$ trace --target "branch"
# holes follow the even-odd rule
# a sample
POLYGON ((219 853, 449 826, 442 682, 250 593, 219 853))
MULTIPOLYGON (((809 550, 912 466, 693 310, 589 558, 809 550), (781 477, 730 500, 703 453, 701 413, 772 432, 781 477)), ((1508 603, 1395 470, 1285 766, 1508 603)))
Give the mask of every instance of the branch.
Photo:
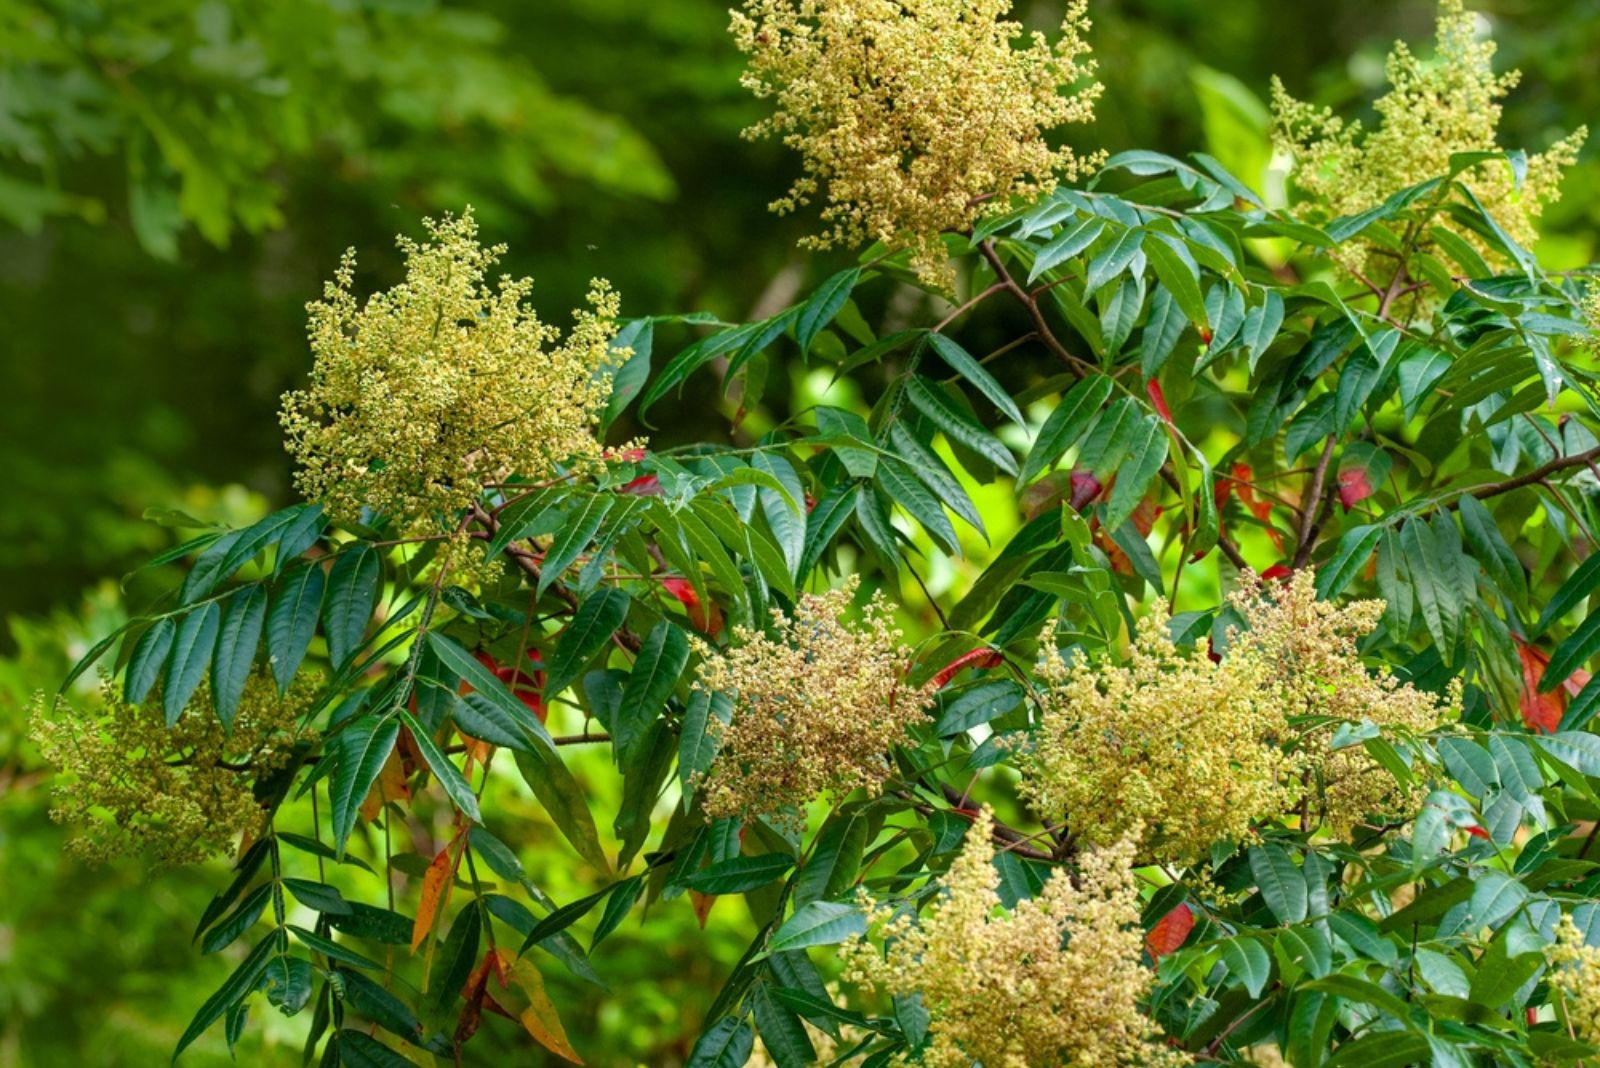
POLYGON ((995 249, 992 239, 980 242, 979 247, 981 253, 997 274, 1000 284, 1028 311, 1039 337, 1053 353, 1081 374, 1096 374, 1098 369, 1073 355, 1056 337, 1047 322, 1034 296, 1021 286, 1009 272, 995 249))

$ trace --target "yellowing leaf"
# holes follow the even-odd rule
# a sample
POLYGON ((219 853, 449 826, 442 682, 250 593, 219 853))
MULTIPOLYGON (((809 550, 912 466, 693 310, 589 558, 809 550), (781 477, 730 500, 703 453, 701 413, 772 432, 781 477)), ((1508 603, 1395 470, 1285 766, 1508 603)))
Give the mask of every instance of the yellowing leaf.
POLYGON ((547 1049, 576 1064, 584 1063, 568 1041, 556 1008, 546 992, 541 973, 526 957, 516 961, 511 970, 512 985, 523 997, 507 999, 520 1002, 514 1007, 519 1020, 534 1039, 547 1049))

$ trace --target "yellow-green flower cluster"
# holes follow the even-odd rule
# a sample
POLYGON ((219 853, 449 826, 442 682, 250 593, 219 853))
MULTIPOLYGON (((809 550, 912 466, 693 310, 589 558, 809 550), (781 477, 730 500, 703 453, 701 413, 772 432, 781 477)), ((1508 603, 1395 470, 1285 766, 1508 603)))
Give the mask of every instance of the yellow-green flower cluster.
POLYGON ((1254 823, 1284 810, 1290 798, 1285 782, 1292 777, 1291 759, 1278 744, 1286 728, 1282 711, 1261 697, 1268 678, 1260 663, 1235 656, 1216 664, 1201 649, 1179 650, 1165 633, 1164 612, 1156 611, 1140 622, 1127 664, 1095 663, 1082 656, 1064 659, 1049 634, 1038 671, 1040 718, 1031 749, 1022 755, 1020 790, 1043 815, 1061 818, 1082 841, 1108 845, 1141 828, 1140 846, 1159 859, 1187 864, 1205 855, 1214 841, 1245 838, 1254 823))
POLYGON ((1381 600, 1355 601, 1341 606, 1317 598, 1314 574, 1302 569, 1286 583, 1266 590, 1249 574, 1230 600, 1248 622, 1248 630, 1232 635, 1228 660, 1252 663, 1264 678, 1263 696, 1291 720, 1294 751, 1303 770, 1309 808, 1331 832, 1344 837, 1353 825, 1372 815, 1412 815, 1422 798, 1423 785, 1404 787, 1359 744, 1330 748, 1338 725, 1368 723, 1385 732, 1425 732, 1459 715, 1459 682, 1444 699, 1397 680, 1387 669, 1369 670, 1360 659, 1357 642, 1377 628, 1386 607, 1381 600))
POLYGON ((940 234, 968 228, 985 212, 1007 210, 1013 195, 1033 196, 1098 165, 1098 157, 1084 158, 1046 143, 1044 132, 1067 123, 1090 122, 1099 91, 1087 53, 1086 0, 1072 0, 1055 45, 1009 19, 1011 0, 746 0, 731 22, 738 47, 750 57, 742 83, 759 97, 774 99, 775 113, 746 130, 747 137, 777 137, 802 155, 804 173, 772 208, 787 213, 823 194, 823 232, 805 242, 818 249, 873 240, 910 248, 916 272, 933 284, 948 285, 949 274, 940 234))
POLYGON ((1585 937, 1568 916, 1563 916, 1558 929, 1556 942, 1546 953, 1552 967, 1549 977, 1550 986, 1558 992, 1564 1018, 1578 1038, 1591 1044, 1600 1044, 1600 949, 1587 944, 1585 937))
POLYGON ((212 711, 208 685, 202 685, 181 718, 169 730, 158 699, 136 706, 125 701, 115 683, 103 684, 103 705, 92 712, 69 709, 60 717, 48 714, 42 696, 37 699, 31 732, 43 755, 63 774, 54 791, 52 818, 80 828, 68 848, 88 859, 99 862, 119 855, 144 854, 163 866, 191 863, 231 850, 242 835, 255 835, 262 830, 264 813, 253 793, 253 783, 283 767, 307 732, 299 722, 315 696, 313 684, 300 679, 281 697, 269 675, 260 671, 249 678, 229 732, 212 711))
POLYGON ((622 354, 608 352, 620 306, 605 282, 593 281, 587 310, 574 313, 575 325, 563 341, 560 329, 545 325, 526 303, 533 281, 503 277, 494 285, 487 280, 505 248, 480 246, 471 213, 426 223, 428 241, 398 240, 406 262, 406 281, 360 303, 353 291, 354 255, 348 252, 322 300, 308 305, 310 344, 315 360, 308 389, 285 395, 282 414, 288 448, 300 465, 296 484, 308 498, 325 502, 334 516, 353 519, 364 506, 392 518, 409 531, 454 527, 453 516, 479 499, 486 485, 516 475, 538 479, 562 463, 596 461, 602 453, 594 431, 610 392, 609 366, 622 354))
POLYGON ((845 619, 857 584, 853 577, 845 586, 825 593, 802 595, 791 616, 772 610, 772 636, 741 627, 734 630, 734 645, 724 653, 708 655, 699 670, 699 685, 732 696, 735 707, 729 723, 711 722, 720 748, 703 787, 704 808, 712 817, 774 815, 786 818, 826 791, 841 795, 860 788, 877 793, 889 773, 888 749, 904 740, 906 728, 923 721, 932 696, 931 687, 912 688, 905 679, 911 663, 893 621, 893 607, 876 593, 854 623, 845 619))
MULTIPOLYGON (((1276 79, 1273 84, 1274 136, 1279 148, 1293 155, 1295 183, 1319 202, 1330 216, 1349 215, 1372 208, 1400 189, 1447 174, 1453 153, 1498 151, 1497 132, 1502 99, 1520 80, 1518 71, 1496 76, 1492 64, 1496 44, 1477 38, 1475 17, 1463 8, 1462 0, 1439 0, 1435 61, 1421 62, 1403 42, 1397 42, 1385 65, 1390 90, 1373 105, 1381 117, 1377 128, 1365 134, 1359 122, 1344 123, 1331 112, 1293 99, 1276 79)), ((1574 163, 1587 131, 1581 128, 1540 154, 1530 156, 1520 180, 1506 160, 1473 166, 1459 177, 1500 225, 1525 247, 1536 239, 1535 222, 1545 206, 1556 199, 1563 171, 1574 163)), ((1393 260, 1368 243, 1345 255, 1343 265, 1386 281, 1395 274, 1393 260)), ((1485 255, 1492 252, 1471 230, 1461 229, 1459 234, 1485 255)))
POLYGON ((1151 990, 1154 974, 1143 964, 1138 887, 1131 867, 1136 846, 1133 837, 1081 854, 1076 877, 1058 869, 1036 897, 1018 902, 1009 912, 1001 908, 990 812, 986 808, 968 831, 961 852, 938 884, 938 897, 919 921, 878 908, 870 919, 881 926, 882 952, 864 937, 843 947, 847 980, 892 995, 919 994, 930 1017, 928 1045, 915 1062, 933 1068, 967 1068, 979 1061, 987 1068, 1028 1068, 1045 1064, 1076 1068, 1164 1068, 1191 1063, 1189 1056, 1163 1045, 1138 1004, 1151 990))
POLYGON ((1356 643, 1376 627, 1385 609, 1381 600, 1338 605, 1317 599, 1314 573, 1302 569, 1287 583, 1266 588, 1250 574, 1230 599, 1249 627, 1231 634, 1227 657, 1216 663, 1202 650, 1180 650, 1169 639, 1159 610, 1140 622, 1127 665, 1063 658, 1049 638, 1038 674, 1040 716, 1030 749, 1022 755, 1019 789, 1043 815, 1062 818, 1083 841, 1106 844, 1142 826, 1141 846, 1155 859, 1187 865, 1204 856, 1215 841, 1246 838, 1256 824, 1303 807, 1322 826, 1341 837, 1366 816, 1414 812, 1422 787, 1404 787, 1358 743, 1332 747, 1340 724, 1369 724, 1387 733, 1421 733, 1457 715, 1459 688, 1442 699, 1363 665, 1356 643))

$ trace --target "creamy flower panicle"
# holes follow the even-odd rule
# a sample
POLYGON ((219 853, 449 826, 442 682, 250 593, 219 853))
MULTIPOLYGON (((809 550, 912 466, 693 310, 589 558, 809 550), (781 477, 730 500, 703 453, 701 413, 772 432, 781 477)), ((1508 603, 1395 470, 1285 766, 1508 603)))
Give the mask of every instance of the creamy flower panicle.
POLYGON ((1091 122, 1100 86, 1092 81, 1085 0, 1070 3, 1056 44, 1010 20, 1011 0, 747 0, 733 15, 732 32, 749 65, 742 82, 759 97, 774 101, 774 113, 746 130, 747 137, 777 137, 802 155, 804 173, 772 208, 780 213, 794 210, 821 196, 824 231, 804 243, 819 248, 875 241, 911 249, 914 270, 932 284, 949 286, 950 274, 941 234, 966 229, 986 213, 1007 210, 1014 196, 1037 196, 1098 166, 1099 155, 1085 157, 1047 143, 1043 134, 1061 125, 1091 122))
POLYGON ((1569 916, 1563 915, 1557 930, 1557 941, 1545 952, 1552 966, 1548 982, 1559 995, 1564 1017, 1579 1039, 1592 1044, 1600 1044, 1600 948, 1589 945, 1585 937, 1569 916))
POLYGON ((619 310, 618 298, 602 280, 591 283, 588 310, 574 312, 575 325, 564 337, 526 305, 531 279, 488 280, 505 247, 480 245, 471 212, 426 223, 428 241, 397 240, 406 260, 406 281, 361 303, 353 293, 354 255, 348 252, 322 300, 309 305, 309 335, 314 361, 309 388, 284 395, 282 418, 288 448, 298 462, 297 486, 307 498, 324 502, 337 518, 357 518, 364 507, 389 517, 408 532, 430 532, 454 526, 454 515, 479 500, 487 484, 517 476, 542 479, 564 464, 597 464, 603 452, 595 430, 612 388, 608 370, 628 354, 609 350, 619 310))
POLYGON ((66 777, 54 788, 52 818, 79 828, 67 847, 84 858, 100 862, 121 855, 144 855, 165 866, 193 863, 234 849, 241 837, 260 833, 265 817, 252 786, 286 766, 298 743, 315 735, 300 722, 316 698, 317 684, 299 679, 281 696, 267 672, 251 674, 231 725, 226 730, 212 709, 209 685, 203 683, 176 724, 168 729, 159 699, 137 705, 127 703, 115 682, 103 683, 101 708, 49 715, 42 695, 37 701, 31 731, 45 758, 66 777))
POLYGON ((893 606, 876 592, 853 623, 847 618, 857 583, 853 576, 845 586, 825 593, 802 595, 790 616, 774 608, 771 635, 735 627, 733 646, 721 654, 708 651, 698 673, 701 688, 728 694, 734 702, 730 722, 711 721, 720 748, 703 785, 704 808, 712 817, 765 815, 793 821, 796 811, 827 791, 839 796, 858 788, 878 793, 889 772, 888 750, 905 739, 907 728, 926 720, 933 688, 908 685, 909 654, 893 621, 893 606))
POLYGON ((1302 569, 1286 583, 1267 588, 1250 574, 1230 599, 1249 627, 1232 635, 1228 659, 1254 663, 1263 674, 1264 696, 1294 722, 1293 745, 1305 774, 1308 807, 1334 835, 1347 836, 1353 825, 1373 815, 1407 816, 1415 812, 1426 790, 1423 785, 1402 786, 1361 744, 1331 746, 1340 724, 1370 724, 1385 733, 1422 733, 1458 717, 1460 700, 1459 679, 1443 698, 1400 681, 1385 667, 1369 670, 1360 657, 1358 642, 1377 628, 1386 608, 1382 600, 1357 601, 1341 605, 1318 599, 1313 572, 1302 569))
MULTIPOLYGON (((1381 121, 1369 132, 1358 122, 1345 123, 1329 110, 1293 99, 1279 80, 1273 82, 1274 141, 1294 159, 1293 179, 1303 191, 1320 200, 1329 216, 1351 215, 1375 207, 1399 190, 1448 173, 1452 154, 1500 150, 1497 135, 1502 99, 1519 83, 1519 72, 1494 73, 1495 42, 1478 39, 1476 17, 1464 9, 1462 0, 1439 0, 1436 55, 1431 64, 1421 60, 1402 42, 1396 43, 1385 64, 1390 91, 1374 103, 1381 121)), ((1575 163, 1587 131, 1581 128, 1541 153, 1528 156, 1524 173, 1518 174, 1507 160, 1490 161, 1468 168, 1459 177, 1497 222, 1525 247, 1536 240, 1535 222, 1545 206, 1557 199, 1563 172, 1575 163)), ((1333 254, 1345 266, 1387 283, 1394 272, 1394 260, 1371 242, 1355 242, 1333 254)), ((1493 259, 1494 251, 1471 230, 1453 225, 1446 216, 1435 223, 1452 229, 1484 255, 1493 259)), ((1417 246, 1425 251, 1435 244, 1424 236, 1417 246)))
POLYGON ((1059 817, 1087 842, 1109 842, 1141 825, 1141 846, 1154 859, 1185 865, 1201 860, 1218 840, 1248 838, 1254 826, 1302 808, 1335 836, 1347 836, 1355 824, 1374 815, 1410 815, 1420 800, 1421 786, 1404 787, 1359 744, 1333 746, 1340 724, 1368 724, 1389 735, 1424 732, 1457 717, 1459 686, 1440 697, 1399 681, 1386 669, 1370 670, 1362 661, 1357 642, 1376 627, 1384 612, 1383 601, 1363 601, 1341 606, 1317 599, 1314 573, 1302 569, 1286 583, 1268 587, 1249 574, 1229 599, 1248 627, 1231 632, 1227 656, 1216 663, 1202 649, 1179 650, 1168 637, 1160 609, 1141 621, 1126 665, 1075 657, 1067 661, 1048 639, 1039 670, 1039 725, 1019 763, 1023 774, 1018 788, 1043 814, 1059 817))
POLYGON ((1215 664, 1202 649, 1178 649, 1166 634, 1165 613, 1159 609, 1141 620, 1126 665, 1061 655, 1051 634, 1043 642, 1044 656, 1038 669, 1040 720, 1031 748, 1022 754, 1020 790, 1043 814, 1058 815, 1085 841, 1108 844, 1141 827, 1140 846, 1160 859, 1188 864, 1205 855, 1216 840, 1245 837, 1254 823, 1286 808, 1290 759, 1276 743, 1286 729, 1282 713, 1259 697, 1266 678, 1259 664, 1239 659, 1215 664))
POLYGON ((934 1068, 969 1068, 976 1061, 988 1068, 1025 1068, 1045 1064, 1076 1068, 1170 1068, 1191 1063, 1188 1055, 1164 1045, 1139 1005, 1154 985, 1154 972, 1144 965, 1139 890, 1132 868, 1136 842, 1132 836, 1079 855, 1076 877, 1060 868, 1037 895, 1002 910, 991 813, 985 807, 967 833, 961 851, 939 883, 933 904, 919 919, 878 906, 869 916, 878 938, 860 938, 842 947, 847 980, 892 996, 920 995, 930 1018, 928 1046, 914 1062, 934 1068))

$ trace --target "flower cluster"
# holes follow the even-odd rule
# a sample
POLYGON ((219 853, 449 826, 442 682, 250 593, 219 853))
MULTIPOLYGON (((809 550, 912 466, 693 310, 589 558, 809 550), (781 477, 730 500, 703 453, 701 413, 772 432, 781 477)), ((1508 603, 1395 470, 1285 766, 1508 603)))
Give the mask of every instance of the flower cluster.
POLYGON ((1377 628, 1386 607, 1379 599, 1339 605, 1317 599, 1314 574, 1304 569, 1268 592, 1249 574, 1229 600, 1248 622, 1248 631, 1233 634, 1227 659, 1252 663, 1264 680, 1263 698, 1278 707, 1293 726, 1293 745, 1309 789, 1308 807, 1332 833, 1345 836, 1352 825, 1371 815, 1414 813, 1424 791, 1421 785, 1405 788, 1358 743, 1332 749, 1335 729, 1342 724, 1369 724, 1385 732, 1424 732, 1458 715, 1459 682, 1445 699, 1401 682, 1385 669, 1370 672, 1360 658, 1357 642, 1377 628))
MULTIPOLYGON (((1495 75, 1492 64, 1496 44, 1476 37, 1475 17, 1464 10, 1462 0, 1439 0, 1435 61, 1426 65, 1399 41, 1385 64, 1390 90, 1373 105, 1381 118, 1378 127, 1365 135, 1358 121, 1347 124, 1327 110, 1292 99, 1279 81, 1273 81, 1274 136, 1279 149, 1293 155, 1295 182, 1334 216, 1355 214, 1376 206, 1400 189, 1447 174, 1454 153, 1498 151, 1497 132, 1502 99, 1520 80, 1517 72, 1495 75)), ((1524 246, 1536 239, 1534 223, 1545 205, 1557 199, 1562 172, 1573 164, 1587 131, 1580 129, 1539 154, 1528 157, 1525 172, 1519 174, 1507 160, 1491 161, 1470 168, 1459 177, 1499 224, 1524 246)), ((1358 244, 1341 262, 1348 268, 1375 276, 1381 254, 1371 244, 1358 244)), ((1492 252, 1471 230, 1461 229, 1460 235, 1484 254, 1492 252)))
POLYGON ((1253 824, 1286 808, 1289 758, 1277 744, 1286 728, 1281 710, 1261 699, 1267 676, 1254 660, 1238 658, 1215 664, 1202 649, 1178 649, 1165 632, 1164 612, 1156 611, 1140 622, 1127 665, 1094 663, 1083 657, 1063 658, 1050 635, 1044 641, 1045 654, 1038 670, 1040 718, 1031 749, 1023 754, 1020 790, 1043 814, 1063 816, 1068 826, 1085 841, 1108 845, 1142 826, 1141 847, 1161 859, 1185 864, 1203 856, 1216 840, 1245 837, 1253 824))
POLYGON ((610 393, 609 367, 623 355, 608 351, 620 306, 605 282, 593 281, 587 310, 575 312, 575 325, 565 339, 526 305, 531 279, 486 281, 505 248, 480 246, 471 212, 427 223, 428 241, 398 240, 406 261, 406 281, 359 304, 353 290, 354 256, 348 252, 322 300, 309 305, 309 335, 314 361, 309 388, 284 395, 282 418, 288 448, 300 465, 296 484, 308 498, 325 502, 337 518, 356 518, 364 507, 392 518, 413 533, 454 526, 452 515, 478 501, 486 485, 516 475, 539 479, 564 462, 597 462, 602 452, 594 430, 610 393))
POLYGON ((917 274, 934 285, 950 282, 941 233, 969 228, 984 212, 1007 210, 1013 196, 1034 196, 1099 165, 1098 157, 1085 158, 1047 144, 1043 133, 1063 124, 1091 121, 1100 89, 1088 59, 1086 0, 1072 0, 1054 46, 1040 34, 1024 35, 1005 0, 744 0, 743 10, 733 12, 732 33, 750 61, 742 83, 759 97, 774 99, 775 113, 746 130, 747 137, 778 136, 803 156, 804 173, 773 209, 792 211, 822 191, 824 232, 806 242, 820 248, 878 240, 894 247, 909 246, 917 274))
POLYGON ((847 980, 892 995, 919 994, 930 1016, 929 1042, 917 1063, 937 1068, 967 1068, 977 1061, 989 1068, 1022 1068, 1042 1064, 1095 1068, 1131 1066, 1163 1068, 1191 1063, 1187 1055, 1162 1045, 1138 1004, 1150 991, 1155 975, 1143 964, 1138 886, 1131 868, 1135 846, 1133 838, 1081 854, 1076 879, 1063 869, 1055 872, 1038 895, 1007 912, 1001 909, 990 812, 985 808, 968 831, 962 850, 938 884, 938 897, 919 922, 879 907, 870 920, 881 925, 882 953, 864 937, 843 947, 847 980))
POLYGON ((68 847, 88 860, 103 861, 119 855, 143 854, 163 865, 189 864, 232 849, 241 835, 254 835, 262 829, 263 813, 252 786, 285 766, 307 731, 299 722, 315 698, 315 683, 299 679, 281 696, 269 674, 257 671, 248 680, 230 730, 212 713, 209 686, 203 683, 177 723, 168 729, 159 699, 130 705, 111 681, 102 684, 103 705, 94 712, 71 710, 58 717, 48 714, 42 694, 36 701, 31 733, 46 760, 65 775, 55 788, 52 818, 81 828, 68 847))
POLYGON ((904 739, 906 728, 923 721, 932 698, 931 687, 913 688, 905 681, 910 661, 893 621, 893 606, 876 593, 853 624, 844 620, 857 584, 853 578, 846 586, 821 594, 803 594, 790 617, 773 609, 773 637, 741 627, 734 629, 734 646, 722 654, 708 655, 698 671, 701 687, 730 694, 735 704, 729 723, 711 723, 720 748, 704 785, 704 808, 712 816, 782 815, 786 810, 803 806, 824 792, 842 794, 858 788, 877 792, 888 774, 887 750, 904 739))
POLYGON ((1546 954, 1552 966, 1549 976, 1549 984, 1561 996, 1562 1014, 1579 1039, 1590 1044, 1600 1044, 1600 949, 1588 944, 1583 934, 1568 916, 1562 916, 1555 944, 1547 949, 1546 954))
POLYGON ((1317 599, 1314 573, 1304 570, 1269 590, 1249 574, 1229 600, 1249 626, 1231 634, 1227 657, 1216 663, 1202 649, 1181 650, 1168 637, 1159 611, 1141 621, 1127 665, 1063 658, 1050 639, 1038 673, 1040 718, 1029 750, 1023 754, 1020 790, 1043 814, 1063 817, 1072 830, 1088 842, 1106 843, 1143 826, 1142 846, 1156 859, 1177 863, 1195 862, 1218 840, 1248 837, 1253 825, 1301 805, 1337 836, 1370 815, 1413 811, 1421 787, 1404 787, 1357 742, 1335 748, 1336 729, 1342 724, 1364 724, 1383 732, 1423 732, 1453 718, 1459 708, 1459 689, 1442 698, 1401 682, 1385 670, 1368 671, 1356 643, 1376 627, 1385 609, 1381 600, 1338 605, 1317 599))

